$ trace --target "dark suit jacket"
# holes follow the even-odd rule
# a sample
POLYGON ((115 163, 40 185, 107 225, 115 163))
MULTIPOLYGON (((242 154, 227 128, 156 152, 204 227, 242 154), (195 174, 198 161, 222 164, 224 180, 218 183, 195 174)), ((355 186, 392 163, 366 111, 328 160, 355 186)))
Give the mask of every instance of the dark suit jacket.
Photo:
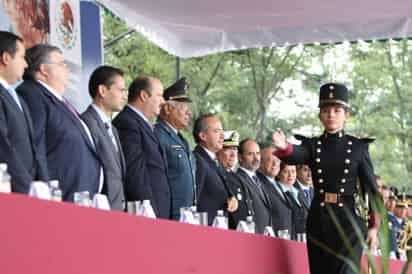
MULTIPOLYGON (((304 197, 304 192, 302 187, 301 186, 297 180, 294 184, 294 187, 298 189, 300 193, 298 194, 303 197, 301 197, 301 198, 306 209, 309 210, 310 206, 311 203, 308 203, 308 202, 305 196, 304 197)), ((310 187, 309 190, 311 199, 313 199, 314 195, 314 191, 313 187, 310 187)))
POLYGON ((168 167, 168 181, 170 186, 172 201, 172 219, 179 220, 181 207, 189 207, 194 205, 195 201, 195 160, 185 139, 180 138, 170 126, 160 119, 159 119, 155 126, 154 131, 158 138, 166 154, 168 167))
POLYGON ((110 203, 111 209, 118 210, 124 210, 124 204, 125 200, 123 187, 126 175, 124 155, 121 146, 116 128, 112 125, 112 131, 117 143, 118 151, 117 151, 105 126, 99 115, 93 107, 89 106, 85 112, 80 116, 82 118, 89 128, 92 134, 97 153, 101 159, 103 164, 105 178, 104 182, 103 193, 107 195, 110 203))
POLYGON ((292 214, 294 231, 291 235, 293 239, 296 239, 296 234, 299 233, 306 233, 306 225, 308 214, 308 209, 305 205, 303 200, 304 200, 303 194, 299 191, 298 193, 298 197, 299 205, 296 200, 290 192, 288 196, 286 192, 285 195, 287 202, 288 200, 289 205, 292 210, 292 214))
POLYGON ((132 109, 127 105, 118 115, 113 122, 119 133, 120 141, 123 148, 127 168, 126 175, 125 193, 127 201, 150 200, 153 208, 157 217, 169 219, 171 214, 171 196, 167 176, 167 163, 162 149, 158 139, 147 123, 132 109))
MULTIPOLYGON (((236 196, 239 202, 239 206, 238 210, 230 215, 230 227, 235 229, 239 221, 246 220, 247 215, 252 215, 255 223, 256 233, 263 234, 265 226, 271 226, 270 201, 264 192, 265 197, 262 197, 257 186, 252 182, 250 177, 240 167, 236 173, 231 173, 228 178, 229 184, 233 191, 237 192, 236 196), (239 190, 243 190, 241 194, 239 190)), ((262 190, 264 191, 263 185, 262 190)))
POLYGON ((208 212, 208 217, 209 225, 211 225, 217 213, 217 210, 227 210, 227 199, 232 196, 232 194, 227 184, 223 168, 217 166, 215 161, 213 161, 204 149, 200 146, 196 146, 193 152, 196 159, 196 179, 198 195, 198 202, 197 207, 199 212, 208 212))
POLYGON ((266 177, 266 176, 259 172, 257 172, 257 175, 260 179, 267 194, 271 202, 271 206, 270 210, 272 218, 272 226, 275 233, 279 230, 283 230, 287 229, 291 236, 293 233, 293 224, 292 222, 293 218, 292 214, 292 210, 289 204, 286 200, 283 194, 280 193, 266 177))
POLYGON ((28 104, 33 121, 34 135, 35 143, 39 152, 39 157, 41 161, 47 165, 49 173, 51 179, 59 180, 63 195, 63 199, 67 201, 72 201, 74 192, 83 191, 88 191, 92 196, 98 191, 101 163, 87 134, 78 117, 71 113, 63 103, 48 90, 37 81, 28 80, 23 82, 17 89, 20 95, 25 99, 28 104))
POLYGON ((13 98, 4 87, 0 83, 0 162, 7 163, 9 172, 12 178, 12 192, 28 193, 30 187, 30 183, 34 180, 41 180, 48 181, 47 167, 39 160, 33 140, 32 123, 28 108, 24 100, 20 96, 20 101, 23 109, 23 113, 13 98))

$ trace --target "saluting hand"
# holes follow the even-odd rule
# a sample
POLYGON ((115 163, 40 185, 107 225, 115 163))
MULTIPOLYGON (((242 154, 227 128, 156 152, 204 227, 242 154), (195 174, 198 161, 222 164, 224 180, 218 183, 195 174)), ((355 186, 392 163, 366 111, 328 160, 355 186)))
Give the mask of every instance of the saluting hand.
POLYGON ((232 212, 235 212, 238 208, 238 200, 233 196, 229 198, 228 198, 227 202, 228 206, 227 208, 228 212, 234 213, 232 212))
POLYGON ((285 135, 281 129, 277 129, 272 135, 272 141, 275 148, 281 150, 285 150, 287 147, 287 143, 285 135))

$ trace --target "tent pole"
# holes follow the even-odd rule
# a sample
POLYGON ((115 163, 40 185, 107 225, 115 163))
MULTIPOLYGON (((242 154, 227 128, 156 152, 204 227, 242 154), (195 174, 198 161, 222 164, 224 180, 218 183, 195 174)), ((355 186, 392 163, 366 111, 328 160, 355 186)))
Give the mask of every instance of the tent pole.
POLYGON ((181 68, 180 65, 180 57, 176 56, 176 82, 180 77, 181 68))

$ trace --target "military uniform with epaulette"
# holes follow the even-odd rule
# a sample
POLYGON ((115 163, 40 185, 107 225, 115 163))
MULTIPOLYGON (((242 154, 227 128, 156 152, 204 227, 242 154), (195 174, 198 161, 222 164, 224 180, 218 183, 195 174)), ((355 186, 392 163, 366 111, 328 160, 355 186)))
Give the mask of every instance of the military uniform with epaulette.
MULTIPOLYGON (((361 241, 355 230, 355 226, 359 228, 363 236, 367 228, 356 212, 355 197, 357 193, 357 183, 359 182, 361 189, 373 197, 378 193, 372 165, 368 150, 368 145, 372 139, 362 139, 349 135, 342 130, 332 134, 325 132, 321 136, 310 138, 295 136, 301 141, 300 145, 289 145, 286 150, 276 152, 277 156, 289 164, 304 164, 309 166, 311 170, 314 188, 314 195, 307 222, 308 251, 311 274, 338 273, 354 273, 347 264, 336 256, 338 254, 354 261, 357 265, 362 252, 361 241), (355 252, 353 253, 347 248, 344 241, 348 241, 350 248, 355 252)), ((343 85, 333 84, 328 84, 321 87, 320 94, 320 103, 335 104, 344 104, 347 100, 347 89, 343 85)))
MULTIPOLYGON (((154 130, 165 153, 167 160, 168 174, 167 172, 169 187, 170 185, 172 219, 179 220, 180 216, 180 208, 193 206, 197 204, 196 191, 196 184, 195 180, 196 176, 196 161, 191 151, 188 143, 181 133, 176 129, 171 126, 168 122, 159 117, 158 121, 155 125, 154 130)), ((173 101, 190 103, 192 102, 187 93, 188 85, 185 78, 183 77, 165 90, 163 96, 166 101, 173 101)))

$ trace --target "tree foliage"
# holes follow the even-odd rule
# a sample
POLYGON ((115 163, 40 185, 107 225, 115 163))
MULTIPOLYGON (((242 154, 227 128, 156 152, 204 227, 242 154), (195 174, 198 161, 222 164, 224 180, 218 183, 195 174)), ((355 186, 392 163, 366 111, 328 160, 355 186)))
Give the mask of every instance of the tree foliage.
MULTIPOLYGON (((193 99, 193 117, 206 113, 215 113, 222 119, 225 129, 235 129, 240 132, 241 138, 252 137, 264 144, 270 143, 270 133, 277 127, 282 128, 289 134, 298 129, 309 135, 321 133, 321 127, 318 120, 317 97, 319 86, 328 81, 336 81, 346 83, 351 89, 352 117, 347 126, 349 132, 359 136, 374 136, 378 139, 370 148, 377 172, 391 185, 407 185, 412 169, 412 138, 411 134, 412 120, 412 89, 412 61, 411 42, 407 40, 400 41, 331 45, 294 46, 252 49, 216 54, 199 58, 190 58, 181 60, 181 75, 186 76, 190 83, 190 95, 193 99)), ((166 87, 176 80, 176 58, 147 41, 143 36, 134 32, 105 49, 105 63, 122 68, 126 73, 126 79, 129 83, 136 75, 145 74, 158 77, 166 87)), ((118 35, 128 30, 123 22, 105 10, 103 14, 104 28, 104 38, 106 43, 118 35)), ((185 135, 190 138, 190 129, 185 135)))

